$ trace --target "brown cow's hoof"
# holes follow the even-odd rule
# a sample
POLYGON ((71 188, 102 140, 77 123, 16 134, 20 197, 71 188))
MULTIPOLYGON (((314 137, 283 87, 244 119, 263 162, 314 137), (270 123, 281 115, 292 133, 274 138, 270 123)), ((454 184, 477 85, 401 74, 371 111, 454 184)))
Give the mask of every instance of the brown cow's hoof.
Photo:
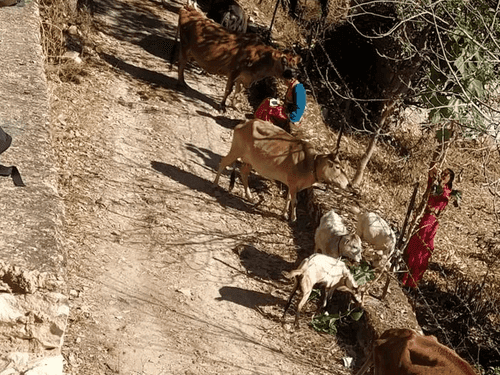
POLYGON ((296 224, 297 222, 297 217, 293 217, 290 213, 283 213, 283 217, 285 221, 287 221, 291 224, 296 224))
POLYGON ((179 90, 184 90, 189 88, 189 86, 184 82, 180 82, 178 81, 176 85, 176 88, 179 90))

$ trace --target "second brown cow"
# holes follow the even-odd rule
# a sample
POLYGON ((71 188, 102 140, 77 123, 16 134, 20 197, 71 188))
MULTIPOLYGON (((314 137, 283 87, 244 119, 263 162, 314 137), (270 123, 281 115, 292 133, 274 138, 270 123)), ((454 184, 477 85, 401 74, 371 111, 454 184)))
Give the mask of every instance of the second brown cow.
POLYGON ((282 129, 269 122, 254 119, 235 126, 230 152, 220 162, 217 175, 214 182, 217 186, 221 172, 239 158, 245 163, 241 170, 241 178, 245 189, 245 193, 248 200, 252 200, 248 182, 248 176, 252 168, 263 177, 279 181, 289 186, 287 200, 284 210, 284 214, 290 211, 290 221, 296 221, 296 196, 298 192, 311 186, 318 181, 332 184, 344 189, 348 187, 348 180, 338 160, 334 158, 333 154, 317 154, 307 142, 294 137, 282 129))
POLYGON ((472 367, 453 350, 439 343, 435 336, 423 336, 412 330, 403 328, 401 329, 395 328, 385 331, 375 343, 371 354, 362 367, 356 375, 363 375, 368 371, 370 366, 374 364, 374 375, 477 375, 472 367))
POLYGON ((190 58, 194 59, 202 69, 212 74, 220 74, 228 77, 224 95, 219 107, 224 111, 226 100, 236 83, 235 96, 240 90, 242 85, 247 88, 253 83, 267 77, 274 76, 281 78, 285 69, 290 67, 294 68, 301 62, 301 56, 282 52, 262 43, 255 35, 241 34, 229 31, 208 18, 194 6, 188 4, 180 9, 178 31, 180 35, 180 50, 178 72, 178 84, 185 86, 184 73, 185 66, 190 58))

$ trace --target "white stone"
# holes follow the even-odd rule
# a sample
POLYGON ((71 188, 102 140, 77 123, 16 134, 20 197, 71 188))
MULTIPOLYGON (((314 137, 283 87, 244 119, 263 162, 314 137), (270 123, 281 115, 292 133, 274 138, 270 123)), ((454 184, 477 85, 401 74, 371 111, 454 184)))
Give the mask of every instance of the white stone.
POLYGON ((26 375, 63 375, 63 359, 62 355, 58 355, 60 356, 47 357, 31 362, 28 369, 23 373, 26 375))
POLYGON ((0 293, 0 322, 12 322, 16 320, 24 315, 20 308, 17 300, 15 296, 11 294, 0 293))
POLYGON ((82 59, 79 57, 79 53, 75 51, 68 51, 64 53, 62 57, 67 59, 69 60, 73 60, 74 62, 79 64, 82 63, 82 59))

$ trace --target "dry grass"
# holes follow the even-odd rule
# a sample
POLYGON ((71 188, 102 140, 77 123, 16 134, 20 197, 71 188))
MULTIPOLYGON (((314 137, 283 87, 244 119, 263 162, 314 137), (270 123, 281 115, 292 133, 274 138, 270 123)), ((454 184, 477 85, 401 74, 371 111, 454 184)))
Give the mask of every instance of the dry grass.
MULTIPOLYGON (((291 21, 281 5, 277 9, 275 20, 273 26, 273 30, 272 37, 280 47, 285 48, 298 44, 305 45, 305 39, 303 35, 303 30, 291 21)), ((272 0, 263 0, 256 6, 252 3, 242 2, 245 9, 257 24, 269 27, 271 23, 271 18, 276 6, 276 1, 272 0)))
MULTIPOLYGON (((288 48, 298 45, 304 48, 307 46, 307 38, 310 37, 311 32, 316 32, 318 25, 322 24, 321 29, 323 31, 330 27, 334 27, 344 22, 348 13, 350 3, 346 0, 329 0, 329 11, 327 17, 323 19, 319 1, 305 0, 298 2, 297 11, 299 15, 297 22, 291 19, 287 11, 280 3, 277 8, 276 15, 273 26, 273 38, 280 46, 288 48)), ((258 24, 269 26, 271 22, 271 18, 276 8, 276 0, 262 0, 257 3, 242 1, 243 5, 248 13, 258 24)))

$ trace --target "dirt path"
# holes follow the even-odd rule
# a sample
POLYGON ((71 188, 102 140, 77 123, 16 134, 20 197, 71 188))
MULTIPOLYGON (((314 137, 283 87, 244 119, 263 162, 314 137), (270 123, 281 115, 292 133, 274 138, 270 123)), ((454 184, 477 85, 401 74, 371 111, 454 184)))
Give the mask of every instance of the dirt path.
POLYGON ((93 64, 80 85, 67 83, 51 84, 54 134, 60 172, 60 190, 65 202, 66 216, 63 235, 68 253, 71 315, 63 353, 67 362, 65 370, 67 374, 303 374, 350 373, 339 364, 341 355, 354 355, 352 348, 337 344, 335 338, 317 334, 304 324, 296 333, 281 324, 281 312, 291 285, 281 277, 281 271, 292 267, 312 250, 312 229, 305 223, 292 228, 279 217, 284 203, 279 191, 270 182, 254 180, 265 202, 255 207, 241 198, 242 188, 227 194, 228 179, 222 178, 222 190, 215 190, 212 185, 217 165, 230 146, 231 130, 244 114, 230 111, 222 116, 213 109, 214 100, 220 100, 224 79, 200 75, 197 69, 189 69, 187 80, 192 89, 185 92, 175 91, 176 68, 168 70, 163 47, 173 40, 176 18, 175 7, 160 8, 160 4, 124 0, 110 3, 102 1, 96 13, 100 31, 96 38, 101 64, 93 64))

